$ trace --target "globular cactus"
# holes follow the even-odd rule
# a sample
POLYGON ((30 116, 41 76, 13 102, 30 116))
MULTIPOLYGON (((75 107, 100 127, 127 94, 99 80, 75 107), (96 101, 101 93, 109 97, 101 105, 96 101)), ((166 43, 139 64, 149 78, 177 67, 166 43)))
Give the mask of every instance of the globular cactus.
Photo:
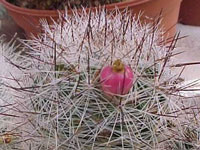
POLYGON ((186 108, 179 93, 180 87, 177 82, 177 77, 172 75, 170 71, 170 59, 173 55, 173 51, 177 38, 176 36, 168 45, 163 45, 162 33, 158 27, 159 23, 143 25, 127 11, 121 13, 117 10, 109 15, 105 11, 85 13, 84 9, 81 15, 75 11, 72 17, 66 13, 60 22, 50 26, 44 20, 42 24, 45 32, 39 37, 26 41, 22 41, 23 45, 23 49, 21 53, 13 52, 7 63, 20 71, 21 75, 16 77, 15 71, 10 70, 12 75, 10 80, 15 81, 15 85, 4 82, 3 88, 12 100, 12 106, 5 106, 3 110, 9 110, 8 113, 17 116, 12 118, 12 123, 5 133, 9 134, 13 140, 9 144, 3 143, 4 149, 8 147, 35 150, 112 150, 136 150, 140 149, 144 150, 155 149, 186 149, 191 146, 194 149, 195 144, 180 137, 185 136, 185 125, 182 116, 188 116, 186 110, 189 110, 189 106, 186 108), (107 66, 113 65, 116 60, 120 61, 132 71, 130 86, 125 93, 110 94, 104 90, 105 81, 101 79, 100 75, 103 68, 107 66))

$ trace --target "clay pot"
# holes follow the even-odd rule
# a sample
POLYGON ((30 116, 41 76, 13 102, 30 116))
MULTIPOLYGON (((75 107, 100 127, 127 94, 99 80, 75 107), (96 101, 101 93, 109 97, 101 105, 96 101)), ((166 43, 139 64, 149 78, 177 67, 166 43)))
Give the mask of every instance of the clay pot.
MULTIPOLYGON (((180 5, 182 0, 130 0, 126 0, 128 1, 106 5, 107 10, 110 11, 116 8, 117 7, 121 10, 126 8, 128 7, 131 11, 132 9, 134 14, 139 14, 140 12, 144 12, 141 18, 142 22, 149 23, 147 22, 152 22, 156 16, 160 16, 159 15, 162 10, 162 20, 161 27, 162 25, 164 31, 166 31, 165 37, 173 36, 174 35, 176 31, 175 26, 177 22, 179 13, 180 5)), ((1 3, 4 5, 8 12, 13 18, 18 25, 23 28, 28 36, 30 36, 32 32, 35 35, 39 35, 37 34, 41 32, 41 29, 39 25, 39 21, 42 17, 46 19, 50 22, 52 22, 52 19, 57 20, 59 15, 59 12, 55 10, 38 10, 22 8, 9 3, 5 0, 1 0, 1 3)), ((64 13, 64 10, 60 12, 64 13)))
POLYGON ((200 0, 183 0, 182 4, 181 5, 180 13, 179 18, 179 22, 185 24, 189 25, 193 25, 200 26, 200 0))

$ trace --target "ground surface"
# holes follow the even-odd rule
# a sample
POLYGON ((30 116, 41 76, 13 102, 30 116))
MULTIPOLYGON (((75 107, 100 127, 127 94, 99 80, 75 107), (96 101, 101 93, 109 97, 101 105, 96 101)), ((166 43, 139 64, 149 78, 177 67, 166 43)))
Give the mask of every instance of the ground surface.
MULTIPOLYGON (((184 38, 180 40, 179 40, 177 45, 176 52, 183 52, 183 53, 178 55, 173 58, 173 62, 176 63, 193 63, 196 65, 190 65, 183 67, 175 68, 173 69, 173 73, 178 74, 180 73, 182 69, 184 69, 183 74, 182 72, 181 77, 185 80, 185 84, 193 82, 195 82, 197 83, 195 89, 200 89, 200 62, 200 27, 198 26, 192 26, 180 24, 177 24, 177 32, 181 31, 180 32, 180 36, 188 36, 184 38)), ((200 94, 200 90, 196 90, 198 91, 188 92, 188 94, 192 96, 192 95, 199 96, 200 94)))
MULTIPOLYGON (((179 24, 177 26, 177 31, 179 31, 181 32, 181 36, 187 36, 187 37, 180 40, 179 41, 177 45, 177 51, 181 52, 182 51, 183 53, 179 55, 176 56, 174 60, 176 62, 184 63, 193 62, 200 62, 200 27, 196 26, 191 26, 179 24)), ((186 81, 191 80, 200 79, 200 64, 196 65, 193 65, 187 66, 186 65, 184 73, 183 72, 182 76, 186 81)), ((178 70, 179 69, 175 70, 178 71, 178 70)))

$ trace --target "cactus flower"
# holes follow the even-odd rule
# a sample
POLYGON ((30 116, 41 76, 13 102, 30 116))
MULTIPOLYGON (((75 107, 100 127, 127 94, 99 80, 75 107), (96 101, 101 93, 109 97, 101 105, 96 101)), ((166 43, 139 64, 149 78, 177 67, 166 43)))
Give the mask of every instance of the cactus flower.
POLYGON ((128 93, 133 84, 133 80, 134 76, 132 69, 128 66, 123 64, 121 61, 122 60, 117 59, 113 64, 112 66, 107 66, 102 69, 100 75, 100 84, 101 82, 102 89, 106 94, 115 95, 123 95, 128 93))

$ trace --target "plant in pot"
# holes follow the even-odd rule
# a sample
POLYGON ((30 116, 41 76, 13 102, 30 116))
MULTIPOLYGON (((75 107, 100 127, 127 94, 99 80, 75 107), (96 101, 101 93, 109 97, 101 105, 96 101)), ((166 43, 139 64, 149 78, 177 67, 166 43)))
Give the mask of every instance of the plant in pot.
MULTIPOLYGON (((139 15, 142 22, 144 24, 151 22, 157 17, 159 17, 161 10, 162 12, 162 17, 160 26, 164 31, 165 38, 169 37, 174 36, 175 32, 175 26, 177 22, 179 11, 181 0, 170 0, 172 1, 164 0, 96 0, 92 1, 92 0, 88 1, 84 0, 63 0, 65 1, 57 0, 48 0, 44 1, 32 0, 25 1, 25 0, 19 1, 21 0, 1 0, 2 4, 6 7, 9 13, 13 18, 19 26, 23 28, 29 37, 32 33, 37 36, 41 31, 40 23, 40 19, 47 19, 49 23, 52 23, 52 19, 57 21, 59 17, 59 13, 64 13, 64 8, 68 7, 69 8, 91 7, 85 11, 95 10, 97 6, 101 5, 105 5, 108 12, 109 12, 117 8, 123 10, 127 8, 132 11, 134 15, 139 15)), ((68 9, 68 13, 72 12, 68 9)))
POLYGON ((200 12, 200 1, 198 0, 183 0, 182 4, 181 5, 179 19, 180 23, 186 24, 187 25, 191 25, 200 26, 200 14, 199 16, 200 12))
POLYGON ((13 52, 16 47, 10 48, 7 46, 2 46, 3 64, 10 67, 0 70, 6 73, 1 75, 2 83, 0 89, 1 98, 0 103, 3 103, 0 112, 1 115, 0 120, 0 142, 2 149, 11 150, 19 148, 26 150, 50 150, 54 149, 61 150, 101 150, 110 149, 115 150, 154 149, 169 150, 173 149, 182 150, 197 149, 199 140, 198 137, 198 126, 194 124, 198 119, 199 111, 195 111, 195 108, 189 99, 185 100, 185 97, 181 93, 182 90, 187 90, 187 87, 179 84, 179 75, 175 76, 170 73, 171 67, 170 58, 174 56, 173 51, 178 37, 175 38, 170 47, 160 44, 159 40, 160 34, 157 24, 141 26, 141 23, 137 19, 132 17, 130 13, 124 14, 117 12, 115 16, 106 14, 104 11, 99 12, 92 12, 91 15, 86 13, 79 15, 74 11, 73 17, 64 15, 66 22, 62 23, 58 22, 53 24, 51 30, 48 23, 43 22, 44 33, 38 38, 23 41, 23 51, 13 52), (189 102, 186 106, 185 101, 189 102))
POLYGON ((16 5, 21 7, 33 9, 48 10, 64 10, 66 6, 67 7, 73 9, 73 8, 77 8, 86 7, 84 8, 93 7, 98 7, 99 5, 103 5, 115 3, 126 1, 127 0, 47 0, 43 1, 37 0, 6 0, 9 2, 16 5))

